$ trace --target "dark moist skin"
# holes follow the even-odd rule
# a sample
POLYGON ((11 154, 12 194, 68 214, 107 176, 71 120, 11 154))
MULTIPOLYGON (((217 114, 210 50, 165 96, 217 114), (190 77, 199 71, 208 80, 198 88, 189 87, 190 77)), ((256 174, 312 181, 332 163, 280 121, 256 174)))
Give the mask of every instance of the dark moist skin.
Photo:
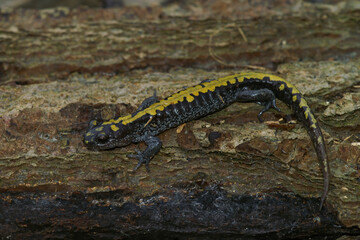
POLYGON ((132 143, 145 142, 147 147, 144 151, 129 155, 129 157, 138 159, 138 163, 134 170, 138 169, 143 163, 149 171, 149 163, 154 156, 158 153, 162 145, 160 139, 156 136, 166 130, 180 125, 186 122, 203 117, 207 115, 218 111, 226 107, 235 102, 257 102, 265 107, 258 115, 260 122, 262 114, 272 108, 280 111, 276 105, 276 98, 282 101, 290 107, 294 112, 298 120, 303 123, 313 143, 320 165, 324 178, 324 187, 321 199, 320 210, 322 207, 329 189, 329 177, 330 173, 329 164, 324 139, 319 125, 306 101, 298 90, 292 84, 281 78, 273 75, 258 73, 246 72, 213 80, 206 80, 196 85, 180 91, 164 99, 159 101, 155 95, 144 100, 136 111, 132 114, 102 122, 91 121, 89 128, 84 136, 84 143, 90 149, 100 150, 126 146, 132 143))

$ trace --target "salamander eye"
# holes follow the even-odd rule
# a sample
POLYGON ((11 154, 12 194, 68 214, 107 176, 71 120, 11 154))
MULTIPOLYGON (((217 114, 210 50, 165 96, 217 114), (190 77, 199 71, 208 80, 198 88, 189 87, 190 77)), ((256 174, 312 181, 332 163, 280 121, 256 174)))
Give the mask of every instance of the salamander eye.
POLYGON ((103 144, 107 142, 109 138, 109 135, 103 132, 101 133, 99 133, 96 138, 97 142, 101 143, 103 144))

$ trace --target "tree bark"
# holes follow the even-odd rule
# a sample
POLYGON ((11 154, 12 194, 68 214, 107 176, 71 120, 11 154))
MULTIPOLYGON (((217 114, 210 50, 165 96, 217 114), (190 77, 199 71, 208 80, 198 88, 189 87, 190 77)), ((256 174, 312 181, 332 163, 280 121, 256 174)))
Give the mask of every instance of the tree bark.
POLYGON ((343 9, 335 14, 323 9, 307 12, 312 8, 305 4, 298 15, 290 11, 283 15, 268 10, 257 15, 252 12, 236 12, 229 16, 230 5, 215 15, 203 10, 206 17, 199 15, 175 17, 159 7, 147 8, 98 9, 2 10, 0 16, 0 142, 0 235, 18 238, 49 237, 75 237, 81 233, 90 238, 164 237, 169 236, 178 238, 220 236, 236 237, 247 236, 286 238, 351 235, 360 234, 360 107, 359 103, 360 63, 360 41, 359 16, 357 10, 343 9), (159 97, 165 97, 187 86, 191 86, 205 79, 213 79, 242 71, 259 71, 280 75, 296 86, 305 96, 321 125, 327 144, 332 176, 329 196, 322 211, 318 210, 322 188, 322 176, 311 141, 301 124, 292 121, 284 123, 291 111, 283 104, 279 103, 282 113, 271 111, 264 115, 264 123, 257 122, 257 114, 262 108, 255 104, 235 104, 217 113, 167 131, 159 136, 163 143, 161 151, 150 163, 150 174, 143 167, 133 173, 136 161, 125 156, 138 147, 142 149, 146 146, 142 144, 98 152, 87 150, 82 143, 82 135, 91 119, 107 119, 132 113, 142 101, 156 90, 159 97))

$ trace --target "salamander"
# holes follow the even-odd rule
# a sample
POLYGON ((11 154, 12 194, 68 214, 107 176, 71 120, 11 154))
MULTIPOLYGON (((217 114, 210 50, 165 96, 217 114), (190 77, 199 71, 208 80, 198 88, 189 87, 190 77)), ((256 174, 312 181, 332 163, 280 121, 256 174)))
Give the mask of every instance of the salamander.
POLYGON ((200 118, 220 110, 235 102, 254 102, 265 106, 258 114, 258 119, 262 122, 262 115, 271 108, 281 111, 276 105, 276 97, 290 107, 298 120, 304 125, 311 139, 317 155, 324 178, 320 207, 322 207, 328 192, 330 171, 326 148, 322 132, 314 115, 303 96, 294 85, 277 76, 268 74, 249 72, 245 72, 212 80, 206 80, 196 85, 184 89, 159 101, 155 95, 144 100, 133 114, 101 122, 94 120, 89 123, 89 128, 84 135, 84 143, 89 149, 100 150, 126 146, 132 143, 145 142, 147 146, 144 151, 136 150, 136 154, 131 154, 127 157, 139 159, 134 171, 144 164, 148 172, 150 160, 160 151, 162 144, 157 135, 168 129, 176 127, 186 122, 200 118))

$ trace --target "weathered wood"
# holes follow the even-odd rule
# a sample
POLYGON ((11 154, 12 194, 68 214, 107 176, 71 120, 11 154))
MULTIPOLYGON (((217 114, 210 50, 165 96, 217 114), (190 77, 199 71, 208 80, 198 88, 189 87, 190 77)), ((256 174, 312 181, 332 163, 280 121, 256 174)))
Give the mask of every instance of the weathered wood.
POLYGON ((200 20, 163 16, 158 8, 137 9, 138 18, 127 18, 124 10, 71 10, 63 9, 40 11, 30 10, 2 11, 0 17, 0 153, 0 235, 23 237, 75 237, 77 232, 87 233, 89 237, 126 237, 149 232, 162 236, 171 233, 228 234, 232 236, 272 236, 281 238, 313 236, 323 234, 334 236, 345 234, 359 234, 360 218, 360 158, 359 137, 360 30, 356 11, 337 14, 310 14, 302 16, 269 16, 257 18, 242 16, 235 19, 222 19, 208 18, 200 20), (324 211, 318 212, 319 198, 322 188, 322 177, 313 147, 303 127, 297 123, 280 123, 279 119, 291 113, 285 106, 280 104, 283 114, 272 111, 264 115, 265 123, 258 123, 256 116, 261 107, 254 104, 235 104, 220 112, 163 133, 160 137, 164 143, 161 152, 151 161, 151 173, 142 168, 134 173, 135 160, 125 157, 137 147, 143 148, 144 144, 100 152, 89 151, 82 145, 82 134, 89 120, 96 118, 106 119, 133 112, 142 100, 157 90, 159 96, 164 97, 182 88, 208 78, 214 78, 253 68, 259 71, 279 74, 297 86, 305 95, 316 116, 321 120, 331 162, 332 175, 330 192, 324 211))

